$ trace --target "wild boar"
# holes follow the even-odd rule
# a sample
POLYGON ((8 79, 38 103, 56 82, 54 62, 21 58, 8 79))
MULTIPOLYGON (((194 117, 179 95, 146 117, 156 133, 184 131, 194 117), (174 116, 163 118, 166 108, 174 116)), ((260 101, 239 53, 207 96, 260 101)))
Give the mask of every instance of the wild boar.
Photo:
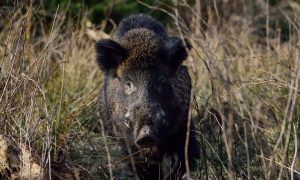
MULTIPOLYGON (((112 133, 122 138, 122 145, 126 153, 140 151, 134 157, 135 160, 134 167, 140 179, 152 179, 181 177, 186 172, 185 159, 185 146, 189 108, 191 92, 191 79, 187 69, 182 63, 188 57, 188 51, 191 47, 187 40, 183 40, 177 37, 169 37, 162 25, 150 16, 142 14, 128 16, 120 22, 113 39, 103 39, 96 42, 97 62, 104 75, 104 84, 100 92, 100 114, 107 127, 107 133, 112 133)), ((188 150, 188 160, 191 167, 194 165, 195 161, 199 156, 199 152, 192 122, 190 132, 188 150)))

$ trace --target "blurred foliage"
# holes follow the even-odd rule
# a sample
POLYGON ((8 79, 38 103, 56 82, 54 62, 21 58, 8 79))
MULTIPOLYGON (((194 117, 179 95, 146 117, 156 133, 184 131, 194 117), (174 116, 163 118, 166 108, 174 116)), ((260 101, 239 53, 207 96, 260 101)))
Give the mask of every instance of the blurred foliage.
MULTIPOLYGON (((173 20, 166 12, 174 13, 173 9, 175 6, 173 0, 167 0, 163 1, 157 0, 144 0, 140 1, 134 0, 103 0, 99 1, 95 0, 43 0, 42 3, 46 12, 54 14, 59 5, 60 10, 64 11, 72 17, 74 18, 86 13, 88 18, 92 23, 97 25, 101 24, 106 32, 110 32, 121 19, 131 14, 140 13, 145 13, 150 15, 157 19, 165 25, 172 24, 173 20)), ((235 0, 230 0, 226 1, 220 0, 215 1, 207 0, 200 0, 202 18, 205 23, 209 21, 208 17, 214 14, 215 20, 220 23, 226 23, 228 19, 237 16, 247 19, 257 17, 257 15, 266 12, 266 8, 263 4, 268 2, 270 6, 270 27, 273 29, 280 29, 282 35, 281 38, 284 42, 288 39, 289 33, 289 24, 281 12, 284 7, 281 5, 287 2, 300 3, 296 0, 287 1, 279 0, 267 0, 251 2, 248 3, 243 1, 235 0)), ((266 21, 264 15, 259 18, 255 21, 263 27, 257 30, 257 33, 266 37, 264 25, 266 21)), ((184 12, 186 7, 183 2, 178 1, 178 7, 181 12, 184 12)), ((189 0, 185 2, 190 6, 194 6, 196 4, 196 0, 189 0)), ((188 25, 191 13, 187 11, 185 20, 188 25)), ((271 32, 270 36, 274 35, 271 32)))
MULTIPOLYGON (((196 5, 197 0, 178 1, 177 7, 173 0, 139 0, 103 0, 99 1, 95 0, 36 0, 38 1, 29 0, 19 1, 3 0, 0 3, 1 7, 18 7, 20 3, 27 4, 33 3, 38 8, 41 14, 46 14, 50 23, 58 8, 60 12, 64 12, 69 18, 75 19, 79 19, 84 16, 95 25, 101 25, 101 28, 110 33, 122 19, 130 14, 141 13, 149 14, 164 24, 166 26, 171 25, 175 22, 167 13, 174 14, 174 9, 176 6, 187 24, 191 24, 190 19, 194 12, 198 11, 196 5), (191 12, 185 11, 191 7, 197 11, 191 12)), ((269 3, 269 24, 270 28, 279 30, 281 34, 281 39, 284 41, 288 40, 290 25, 282 12, 282 11, 291 12, 292 6, 287 7, 282 4, 300 4, 300 0, 271 0, 251 1, 247 2, 238 0, 218 0, 214 1, 208 0, 200 0, 200 12, 204 30, 207 28, 206 26, 212 22, 216 22, 220 25, 223 23, 228 23, 229 19, 239 17, 247 20, 252 19, 260 28, 255 31, 261 36, 266 36, 265 31, 266 33, 265 25, 266 21, 265 17, 266 9, 266 3, 269 3)), ((270 32, 269 36, 274 36, 274 32, 270 32)))
MULTIPOLYGON (((165 14, 157 10, 154 10, 147 7, 135 0, 103 0, 99 1, 95 0, 70 0, 72 1, 66 0, 52 0, 50 1, 44 0, 44 9, 53 13, 55 12, 58 6, 73 17, 79 15, 83 10, 87 12, 89 20, 96 24, 100 23, 104 20, 112 19, 116 25, 122 18, 131 14, 140 13, 144 13, 149 14, 158 19, 165 24, 170 20, 165 14)), ((143 2, 151 6, 159 7, 161 5, 166 5, 170 6, 173 2, 171 0, 167 0, 162 3, 155 0, 144 0, 143 2)))

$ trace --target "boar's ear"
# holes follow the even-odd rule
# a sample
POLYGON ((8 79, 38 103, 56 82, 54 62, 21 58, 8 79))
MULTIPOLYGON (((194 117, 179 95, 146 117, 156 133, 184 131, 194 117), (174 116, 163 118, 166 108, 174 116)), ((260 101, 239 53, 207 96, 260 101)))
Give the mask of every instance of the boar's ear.
POLYGON ((171 73, 176 71, 177 69, 184 60, 186 60, 187 56, 188 56, 188 52, 191 48, 191 46, 188 40, 186 39, 183 40, 177 37, 169 37, 166 43, 167 52, 167 58, 168 62, 167 62, 171 73))
POLYGON ((105 72, 107 72, 112 69, 116 69, 121 62, 125 59, 127 55, 127 51, 118 43, 110 39, 103 39, 96 42, 95 46, 97 55, 96 59, 97 63, 101 69, 105 72))

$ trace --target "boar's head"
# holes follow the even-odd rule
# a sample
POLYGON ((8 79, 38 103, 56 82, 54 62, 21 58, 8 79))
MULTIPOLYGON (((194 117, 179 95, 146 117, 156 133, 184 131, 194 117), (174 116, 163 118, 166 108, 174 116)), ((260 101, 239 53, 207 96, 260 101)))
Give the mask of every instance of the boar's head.
POLYGON ((187 113, 186 109, 187 103, 182 101, 182 92, 179 88, 185 88, 189 92, 191 88, 189 82, 180 85, 180 70, 182 61, 186 59, 187 55, 187 51, 190 47, 187 42, 175 37, 163 37, 159 36, 149 29, 143 28, 136 28, 130 30, 116 40, 106 39, 101 40, 96 43, 97 58, 97 62, 104 73, 106 82, 105 97, 111 113, 110 120, 119 131, 126 132, 126 136, 136 147, 153 147, 168 141, 169 137, 175 133, 179 126, 184 126, 182 121, 186 119, 187 113))

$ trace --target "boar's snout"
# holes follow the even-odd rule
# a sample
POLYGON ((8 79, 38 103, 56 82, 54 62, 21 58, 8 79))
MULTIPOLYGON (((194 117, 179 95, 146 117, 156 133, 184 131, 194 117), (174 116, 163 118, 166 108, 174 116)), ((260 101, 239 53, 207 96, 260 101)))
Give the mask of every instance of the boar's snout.
POLYGON ((148 148, 154 146, 158 143, 158 139, 154 133, 153 132, 148 125, 144 125, 139 132, 135 141, 136 145, 137 145, 143 148, 148 148))

